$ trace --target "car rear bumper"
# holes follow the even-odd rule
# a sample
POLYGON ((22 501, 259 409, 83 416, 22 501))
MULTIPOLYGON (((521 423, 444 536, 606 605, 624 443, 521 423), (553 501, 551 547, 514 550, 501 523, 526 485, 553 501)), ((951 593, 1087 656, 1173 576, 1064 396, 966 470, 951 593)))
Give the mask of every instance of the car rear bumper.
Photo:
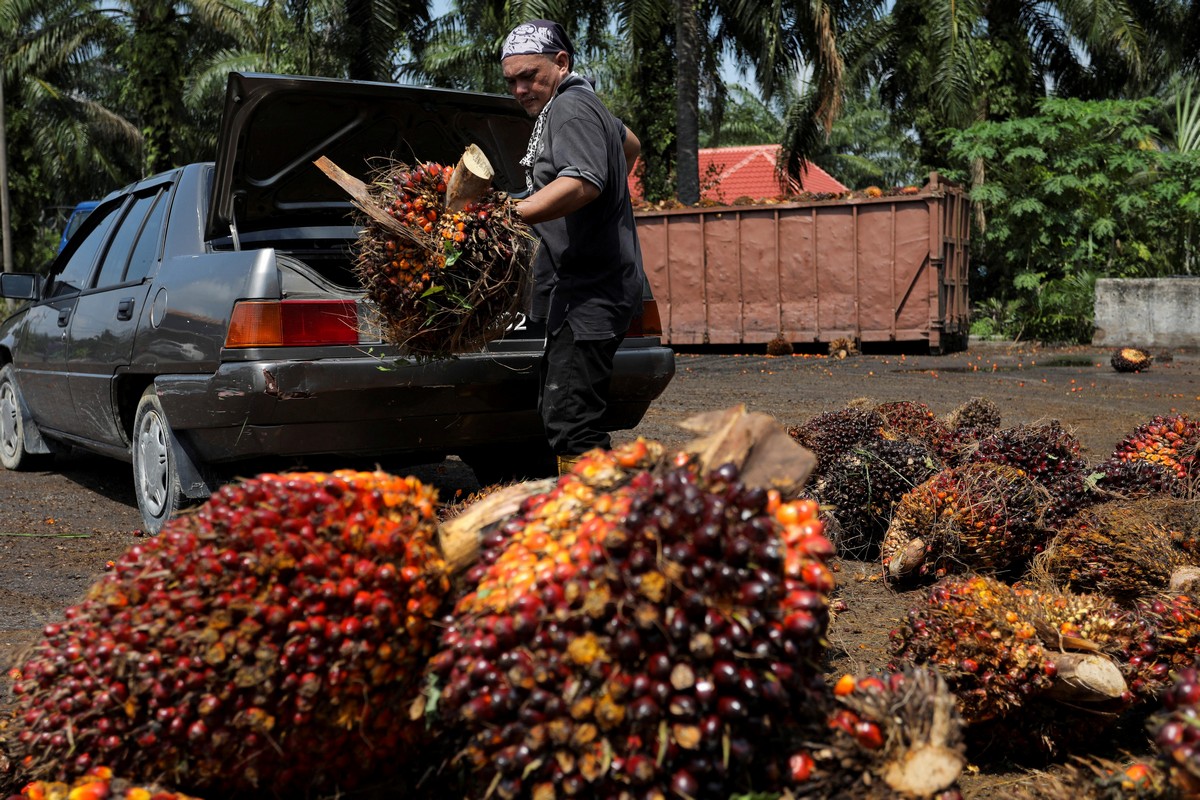
MULTIPOLYGON (((202 461, 223 462, 269 455, 310 455, 330 453, 361 455, 454 453, 477 446, 536 441, 543 436, 536 409, 538 352, 473 353, 453 360, 420 365, 362 357, 341 359, 227 362, 214 374, 159 376, 154 382, 171 428, 185 437, 202 461)), ((636 427, 652 401, 666 388, 675 371, 673 351, 661 346, 635 346, 624 346, 615 357, 610 407, 604 423, 611 431, 636 427)))

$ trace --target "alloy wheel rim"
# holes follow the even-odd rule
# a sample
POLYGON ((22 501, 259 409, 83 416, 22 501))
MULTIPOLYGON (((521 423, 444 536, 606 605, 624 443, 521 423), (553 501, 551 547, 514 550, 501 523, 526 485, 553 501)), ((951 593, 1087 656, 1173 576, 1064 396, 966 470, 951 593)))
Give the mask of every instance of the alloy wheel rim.
POLYGON ((0 388, 0 444, 6 457, 12 457, 17 453, 19 444, 19 410, 17 406, 15 394, 10 383, 5 382, 0 388))
POLYGON ((147 510, 153 517, 161 516, 167 501, 168 457, 166 435, 165 429, 158 414, 152 412, 145 415, 139 428, 137 440, 139 473, 138 478, 141 489, 141 494, 147 504, 147 510))

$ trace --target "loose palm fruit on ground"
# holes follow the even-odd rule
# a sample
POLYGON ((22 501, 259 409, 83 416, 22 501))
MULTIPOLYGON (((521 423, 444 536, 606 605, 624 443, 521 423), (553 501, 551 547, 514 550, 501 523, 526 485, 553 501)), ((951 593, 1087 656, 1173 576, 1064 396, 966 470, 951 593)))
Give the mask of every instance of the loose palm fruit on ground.
POLYGON ((140 785, 136 782, 113 776, 112 770, 106 767, 94 767, 86 774, 68 783, 63 782, 35 781, 24 787, 19 795, 15 796, 16 800, 199 800, 191 796, 169 790, 156 785, 140 785))
POLYGON ((1194 666, 1178 670, 1178 676, 1163 697, 1163 710, 1151 719, 1149 727, 1159 749, 1172 786, 1183 796, 1194 797, 1200 795, 1200 674, 1194 666))
POLYGON ((1148 352, 1138 348, 1126 347, 1115 350, 1111 355, 1110 362, 1114 370, 1124 373, 1139 372, 1149 369, 1154 357, 1148 352))
POLYGON ((688 457, 680 455, 662 473, 638 472, 609 489, 594 485, 588 475, 603 472, 612 455, 592 453, 548 492, 528 499, 519 513, 484 535, 484 552, 466 578, 473 585, 458 603, 430 665, 432 713, 439 729, 463 738, 460 761, 472 773, 479 796, 492 786, 497 797, 654 796, 726 797, 735 790, 783 782, 789 729, 811 716, 821 694, 820 663, 833 578, 825 562, 832 554, 811 501, 782 502, 776 493, 743 486, 728 464, 704 475, 688 457))
POLYGON ((842 676, 833 687, 834 701, 826 716, 827 732, 821 747, 800 748, 794 755, 803 764, 808 758, 814 766, 807 777, 790 788, 798 797, 877 798, 925 798, 957 796, 956 783, 965 764, 961 719, 955 709, 955 699, 935 670, 907 668, 888 675, 842 676))
POLYGON ((1116 446, 1111 457, 1125 461, 1145 460, 1160 464, 1174 471, 1177 477, 1185 480, 1200 473, 1200 467, 1197 463, 1196 449, 1200 439, 1200 421, 1192 420, 1184 414, 1158 416, 1137 428, 1116 446))
POLYGON ((816 455, 818 460, 818 473, 822 471, 838 457, 859 443, 882 439, 883 417, 873 410, 848 407, 839 410, 820 413, 800 425, 788 429, 789 435, 816 455))
POLYGON ((812 487, 813 496, 835 517, 837 534, 830 532, 829 536, 841 555, 862 560, 874 559, 892 517, 894 507, 904 495, 939 471, 940 463, 927 446, 916 441, 880 439, 861 443, 834 460, 812 487))
POLYGON ((19 730, 12 760, 33 778, 69 779, 101 763, 132 779, 162 779, 185 789, 210 789, 220 795, 267 785, 284 795, 317 786, 346 786, 394 767, 420 732, 408 718, 406 703, 420 690, 425 662, 438 637, 432 626, 449 585, 436 542, 435 492, 418 481, 375 472, 269 474, 223 487, 195 512, 172 520, 158 537, 132 547, 61 621, 51 623, 14 680, 19 730))
POLYGON ((897 579, 915 576, 939 577, 952 572, 975 570, 998 573, 1018 566, 1043 548, 1050 535, 1040 522, 1051 495, 1045 489, 1016 467, 991 463, 977 463, 942 471, 904 495, 896 505, 881 548, 882 561, 890 577, 897 579))
POLYGON ((1049 486, 1067 476, 1081 474, 1085 466, 1079 440, 1061 427, 1057 420, 1044 424, 1022 425, 1000 430, 980 440, 977 447, 968 459, 968 463, 995 463, 1017 468, 1043 485, 1049 486))
POLYGON ((1158 502, 1133 500, 1107 503, 1085 509, 1063 524, 1045 551, 1037 557, 1037 568, 1044 571, 1054 585, 1076 592, 1096 592, 1128 602, 1167 590, 1174 572, 1190 560, 1173 542, 1171 532, 1162 525, 1158 502))

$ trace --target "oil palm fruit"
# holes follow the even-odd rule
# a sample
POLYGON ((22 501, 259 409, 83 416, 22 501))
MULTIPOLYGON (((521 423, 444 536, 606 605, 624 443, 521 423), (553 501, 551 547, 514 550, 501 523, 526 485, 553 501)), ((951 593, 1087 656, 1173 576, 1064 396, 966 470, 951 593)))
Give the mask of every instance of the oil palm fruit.
POLYGON ((837 535, 829 534, 840 554, 863 560, 874 559, 895 507, 903 495, 939 471, 940 463, 927 446, 917 441, 907 440, 878 439, 861 443, 835 459, 813 486, 814 497, 836 518, 837 535))
POLYGON ((882 416, 874 410, 855 407, 846 407, 841 409, 817 414, 802 424, 788 429, 789 435, 816 455, 818 460, 817 472, 823 471, 839 456, 861 442, 869 442, 881 439, 885 422, 882 416))
POLYGON ((1170 531, 1162 525, 1161 504, 1149 499, 1105 503, 1085 509, 1063 524, 1046 550, 1037 559, 1038 568, 1044 571, 1056 586, 1076 592, 1095 592, 1128 602, 1167 590, 1174 572, 1189 561, 1175 545, 1170 531))
POLYGON ((1001 419, 1001 413, 995 402, 985 397, 974 397, 962 403, 943 418, 943 424, 951 431, 965 429, 977 431, 985 435, 1000 429, 1001 419))
POLYGON ((1149 369, 1154 357, 1148 352, 1139 348, 1123 347, 1116 350, 1111 354, 1110 363, 1115 371, 1125 373, 1140 372, 1149 369))
POLYGON ((1107 459, 1094 467, 1062 478, 1050 486, 1053 498, 1045 519, 1047 526, 1058 529, 1073 516, 1084 509, 1102 503, 1117 500, 1132 500, 1156 497, 1168 498, 1185 496, 1186 485, 1173 470, 1160 463, 1141 459, 1125 461, 1114 457, 1107 459))
POLYGON ((1039 522, 1051 495, 1017 467, 985 462, 942 471, 904 495, 897 504, 881 547, 882 560, 889 576, 895 579, 917 576, 940 577, 949 573, 973 570, 998 573, 1018 566, 1043 548, 1049 535, 1039 522))
POLYGON ((1200 671, 1190 665, 1179 670, 1177 677, 1163 697, 1163 710, 1150 720, 1149 727, 1162 756, 1171 787, 1182 797, 1200 797, 1200 671))
POLYGON ((886 421, 884 430, 894 438, 902 438, 913 439, 934 447, 948 435, 949 431, 936 417, 926 404, 914 401, 895 401, 880 404, 874 409, 886 421))
POLYGON ((434 624, 450 587, 436 546, 435 492, 418 481, 375 472, 269 474, 223 487, 195 512, 172 520, 158 537, 131 547, 60 621, 52 622, 14 678, 18 727, 10 757, 29 777, 70 780, 100 763, 133 780, 167 780, 179 787, 208 789, 222 795, 266 785, 285 795, 323 786, 350 786, 363 776, 388 771, 421 733, 408 718, 407 703, 420 690, 425 663, 437 640, 434 624))
POLYGON ((178 793, 154 784, 144 785, 115 776, 108 767, 92 767, 86 774, 69 782, 35 781, 25 786, 17 797, 21 800, 199 800, 191 796, 178 793))
POLYGON ((788 729, 810 718, 822 692, 820 664, 833 577, 825 562, 832 554, 812 501, 782 502, 776 493, 742 485, 732 464, 703 474, 691 457, 679 455, 665 471, 640 471, 610 488, 598 488, 586 477, 621 455, 593 451, 547 493, 528 499, 520 512, 484 535, 484 549, 431 662, 435 721, 451 735, 462 735, 460 763, 470 772, 480 797, 490 786, 498 797, 647 796, 727 797, 733 790, 787 781, 788 729))
POLYGON ((1044 424, 1020 425, 998 431, 980 440, 977 447, 968 459, 968 463, 996 463, 1018 468, 1044 486, 1049 486, 1066 477, 1081 474, 1086 464, 1080 454, 1081 448, 1079 440, 1072 434, 1064 430, 1056 419, 1044 424))
POLYGON ((1144 460, 1159 464, 1174 471, 1177 477, 1185 480, 1200 473, 1200 468, 1197 464, 1196 449, 1200 439, 1200 421, 1192 420, 1183 413, 1167 416, 1157 416, 1152 420, 1139 426, 1116 446, 1111 457, 1124 461, 1144 460))

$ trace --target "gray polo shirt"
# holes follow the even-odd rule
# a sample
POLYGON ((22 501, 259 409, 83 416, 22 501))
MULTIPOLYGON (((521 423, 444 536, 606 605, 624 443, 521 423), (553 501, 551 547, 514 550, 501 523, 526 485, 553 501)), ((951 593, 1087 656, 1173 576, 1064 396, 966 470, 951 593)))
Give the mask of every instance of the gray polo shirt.
POLYGON ((641 303, 644 278, 641 255, 626 178, 627 172, 623 149, 625 126, 606 109, 587 81, 573 72, 564 79, 548 109, 540 150, 533 165, 533 188, 540 189, 561 175, 584 179, 600 189, 600 195, 581 209, 562 218, 534 225, 541 242, 534 265, 534 282, 531 317, 536 321, 546 320, 549 331, 556 331, 568 320, 577 340, 600 340, 623 334, 641 303))

